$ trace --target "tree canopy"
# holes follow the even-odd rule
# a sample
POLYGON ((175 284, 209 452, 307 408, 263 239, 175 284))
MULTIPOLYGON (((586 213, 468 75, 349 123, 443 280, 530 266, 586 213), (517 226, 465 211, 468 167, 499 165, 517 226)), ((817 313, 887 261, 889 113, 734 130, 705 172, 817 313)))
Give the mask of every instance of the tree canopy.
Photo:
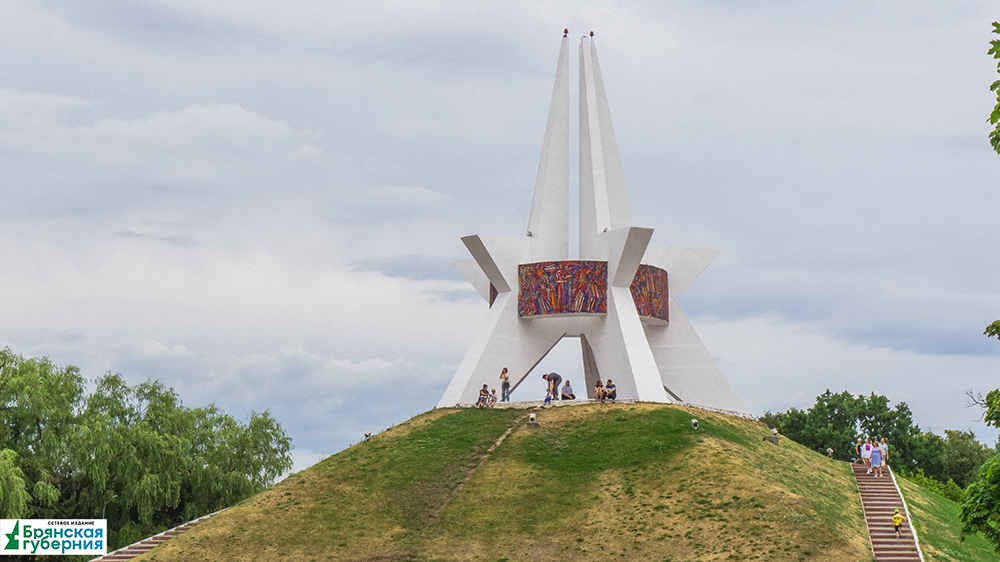
POLYGON ((252 412, 245 424, 214 406, 193 409, 183 406, 176 391, 153 379, 131 387, 121 375, 109 373, 96 379, 93 393, 86 393, 86 382, 75 366, 57 367, 47 358, 24 358, 6 349, 0 352, 0 518, 101 518, 104 513, 109 521, 109 548, 117 548, 154 533, 233 504, 271 485, 280 475, 291 468, 291 440, 268 411, 252 412))
POLYGON ((949 498, 960 500, 963 489, 979 477, 980 467, 993 454, 992 450, 978 441, 972 431, 945 430, 944 436, 920 431, 907 404, 903 401, 891 407, 887 398, 877 394, 853 396, 847 391, 835 394, 828 389, 817 398, 813 407, 804 411, 794 408, 775 414, 768 412, 760 419, 770 427, 778 428, 783 435, 820 453, 832 448, 834 458, 847 461, 856 458, 855 446, 858 438, 869 437, 876 441, 884 437, 889 445, 889 457, 892 467, 905 474, 916 475, 917 479, 936 490, 946 490, 949 498))
MULTIPOLYGON (((990 116, 989 122, 996 127, 991 131, 989 136, 992 147, 1000 155, 1000 80, 996 80, 991 85, 991 91, 997 92, 997 103, 990 116)), ((998 60, 997 67, 998 73, 1000 73, 1000 39, 990 41, 991 47, 988 53, 998 60)), ((993 22, 994 29, 993 33, 1000 35, 1000 22, 993 22)))
POLYGON ((825 452, 827 448, 833 449, 834 459, 847 460, 855 459, 855 445, 858 437, 866 435, 874 439, 885 437, 890 447, 890 456, 896 464, 909 470, 916 470, 920 451, 916 441, 920 435, 919 428, 913 423, 911 411, 906 403, 901 402, 890 408, 888 398, 873 393, 869 396, 853 396, 847 391, 835 394, 828 389, 818 397, 813 407, 805 411, 794 408, 775 414, 768 412, 761 419, 771 427, 775 427, 785 436, 817 451, 825 452))
MULTIPOLYGON (((983 464, 978 475, 978 480, 969 485, 965 492, 964 501, 961 507, 960 518, 963 523, 963 534, 970 534, 980 532, 994 545, 996 552, 1000 554, 1000 451, 983 464)), ((989 392, 981 404, 986 410, 984 420, 988 426, 1000 427, 1000 387, 989 392)), ((985 335, 1000 338, 1000 319, 986 328, 985 335)), ((994 52, 1000 47, 1000 41, 994 41, 994 52)), ((996 32, 1000 33, 1000 25, 995 24, 996 32)), ((994 89, 999 86, 995 82, 994 89)), ((1000 52, 996 56, 1000 57, 1000 52)))

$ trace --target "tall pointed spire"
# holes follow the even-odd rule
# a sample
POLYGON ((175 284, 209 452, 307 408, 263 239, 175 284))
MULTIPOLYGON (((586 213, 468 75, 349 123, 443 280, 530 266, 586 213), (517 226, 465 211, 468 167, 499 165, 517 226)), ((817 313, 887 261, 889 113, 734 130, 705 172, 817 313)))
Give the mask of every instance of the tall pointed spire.
MULTIPOLYGON (((485 325, 475 338, 438 405, 444 407, 474 402, 483 386, 496 383, 501 369, 507 369, 513 392, 563 337, 580 338, 586 394, 593 399, 597 380, 614 379, 620 399, 660 402, 677 401, 742 413, 747 412, 674 299, 713 259, 718 251, 650 245, 653 230, 634 226, 606 95, 593 39, 584 36, 580 45, 580 260, 568 260, 568 83, 568 41, 564 31, 526 236, 471 235, 462 238, 473 259, 455 263, 490 305, 485 325)), ((580 374, 563 373, 576 382, 580 374)))
POLYGON ((564 36, 561 43, 554 85, 528 224, 528 234, 532 239, 531 257, 532 261, 564 260, 569 258, 568 230, 569 154, 569 68, 568 38, 564 36))
POLYGON ((580 259, 593 259, 600 254, 596 237, 604 232, 634 225, 618 149, 594 41, 591 37, 583 36, 580 45, 580 221, 580 259))

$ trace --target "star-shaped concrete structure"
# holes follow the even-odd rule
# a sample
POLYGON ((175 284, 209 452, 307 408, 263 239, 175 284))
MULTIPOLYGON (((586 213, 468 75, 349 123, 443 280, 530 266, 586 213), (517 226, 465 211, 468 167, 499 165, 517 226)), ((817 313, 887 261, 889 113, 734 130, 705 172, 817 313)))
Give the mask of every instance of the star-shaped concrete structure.
POLYGON ((579 260, 569 258, 569 40, 563 37, 526 236, 473 235, 461 238, 473 257, 455 264, 490 305, 485 327, 478 333, 437 407, 475 402, 483 383, 496 387, 501 369, 507 367, 514 389, 564 336, 580 338, 587 392, 592 399, 597 379, 614 379, 620 399, 683 403, 746 414, 744 407, 675 300, 718 254, 717 250, 649 245, 653 229, 635 227, 594 41, 585 35, 579 44, 580 108, 579 260))

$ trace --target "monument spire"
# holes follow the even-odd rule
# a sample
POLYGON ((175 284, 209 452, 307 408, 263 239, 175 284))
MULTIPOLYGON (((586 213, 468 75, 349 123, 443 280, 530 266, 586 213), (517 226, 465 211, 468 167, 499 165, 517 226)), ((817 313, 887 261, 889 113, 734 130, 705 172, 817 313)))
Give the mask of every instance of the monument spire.
MULTIPOLYGON (((484 384, 497 384, 500 370, 507 367, 513 392, 560 340, 570 336, 580 339, 586 393, 593 399, 596 380, 614 379, 619 398, 655 402, 680 402, 743 413, 747 412, 674 299, 686 288, 719 252, 714 250, 649 245, 653 230, 634 225, 592 32, 580 42, 580 260, 568 260, 568 40, 564 31, 526 236, 471 235, 461 238, 473 258, 454 263, 490 305, 484 328, 476 335, 438 405, 442 407, 473 403, 484 384)), ((581 374, 563 373, 569 379, 581 374)))
POLYGON ((582 37, 579 48, 580 111, 580 222, 580 259, 591 259, 598 254, 596 237, 604 232, 634 225, 621 162, 611 118, 609 106, 597 56, 596 45, 591 35, 582 37))
POLYGON ((544 136, 527 231, 532 240, 530 258, 534 261, 569 259, 569 223, 568 219, 569 167, 569 62, 568 39, 564 33, 561 44, 547 123, 544 136))

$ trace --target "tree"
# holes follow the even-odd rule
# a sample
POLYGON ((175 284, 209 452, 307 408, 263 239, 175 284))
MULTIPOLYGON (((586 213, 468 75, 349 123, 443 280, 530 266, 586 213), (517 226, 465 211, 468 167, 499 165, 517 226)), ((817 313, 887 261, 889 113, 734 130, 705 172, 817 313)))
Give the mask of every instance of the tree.
POLYGON ((1000 554, 1000 454, 993 457, 983 464, 979 474, 979 480, 971 484, 966 490, 959 516, 963 524, 962 535, 980 532, 994 545, 996 552, 1000 554))
POLYGON ((981 467, 991 455, 991 450, 975 439, 975 434, 971 431, 945 430, 946 437, 945 441, 944 454, 945 473, 940 480, 945 483, 948 479, 954 480, 957 485, 964 489, 971 483, 977 479, 981 467))
POLYGON ((97 379, 94 391, 88 396, 85 392, 84 380, 75 367, 58 368, 47 359, 25 359, 6 350, 0 352, 0 517, 69 518, 97 518, 106 513, 109 524, 109 548, 116 548, 207 513, 227 507, 267 487, 291 467, 291 441, 270 414, 253 412, 245 424, 214 406, 192 409, 184 407, 175 391, 152 379, 131 387, 121 375, 109 373, 97 379))
MULTIPOLYGON (((992 82, 991 91, 997 92, 997 103, 990 116, 989 122, 995 126, 994 130, 990 132, 989 138, 992 146, 995 151, 1000 155, 1000 80, 992 82)), ((998 60, 997 67, 998 73, 1000 73, 1000 40, 994 40, 990 42, 991 47, 988 53, 998 60)), ((993 22, 994 29, 993 33, 1000 35, 1000 22, 993 22)), ((993 326, 997 326, 997 322, 994 322, 993 326)), ((1000 329, 999 326, 993 329, 1000 329)))
POLYGON ((776 414, 767 412, 764 419, 778 427, 782 434, 797 442, 817 451, 825 452, 828 447, 834 450, 833 457, 842 460, 852 460, 856 455, 855 450, 856 440, 859 435, 866 435, 875 439, 885 437, 890 445, 890 459, 894 466, 900 466, 911 472, 917 469, 918 445, 914 442, 920 436, 919 427, 913 424, 911 412, 905 403, 899 403, 891 409, 887 398, 873 393, 869 396, 854 396, 845 391, 835 395, 828 388, 823 394, 817 397, 815 405, 805 412, 793 408, 776 414))
MULTIPOLYGON (((980 532, 994 545, 996 552, 1000 554, 1000 450, 983 464, 979 472, 979 478, 966 489, 959 516, 963 524, 962 535, 980 532)), ((984 418, 988 426, 1000 427, 1000 387, 989 392, 985 400, 980 400, 987 411, 984 418)), ((983 334, 1000 339, 1000 319, 989 326, 983 334)), ((992 52, 1000 59, 1000 41, 994 41, 992 52)), ((994 23, 995 32, 1000 33, 1000 24, 994 23)), ((1000 88, 996 82, 993 89, 1000 88)))

